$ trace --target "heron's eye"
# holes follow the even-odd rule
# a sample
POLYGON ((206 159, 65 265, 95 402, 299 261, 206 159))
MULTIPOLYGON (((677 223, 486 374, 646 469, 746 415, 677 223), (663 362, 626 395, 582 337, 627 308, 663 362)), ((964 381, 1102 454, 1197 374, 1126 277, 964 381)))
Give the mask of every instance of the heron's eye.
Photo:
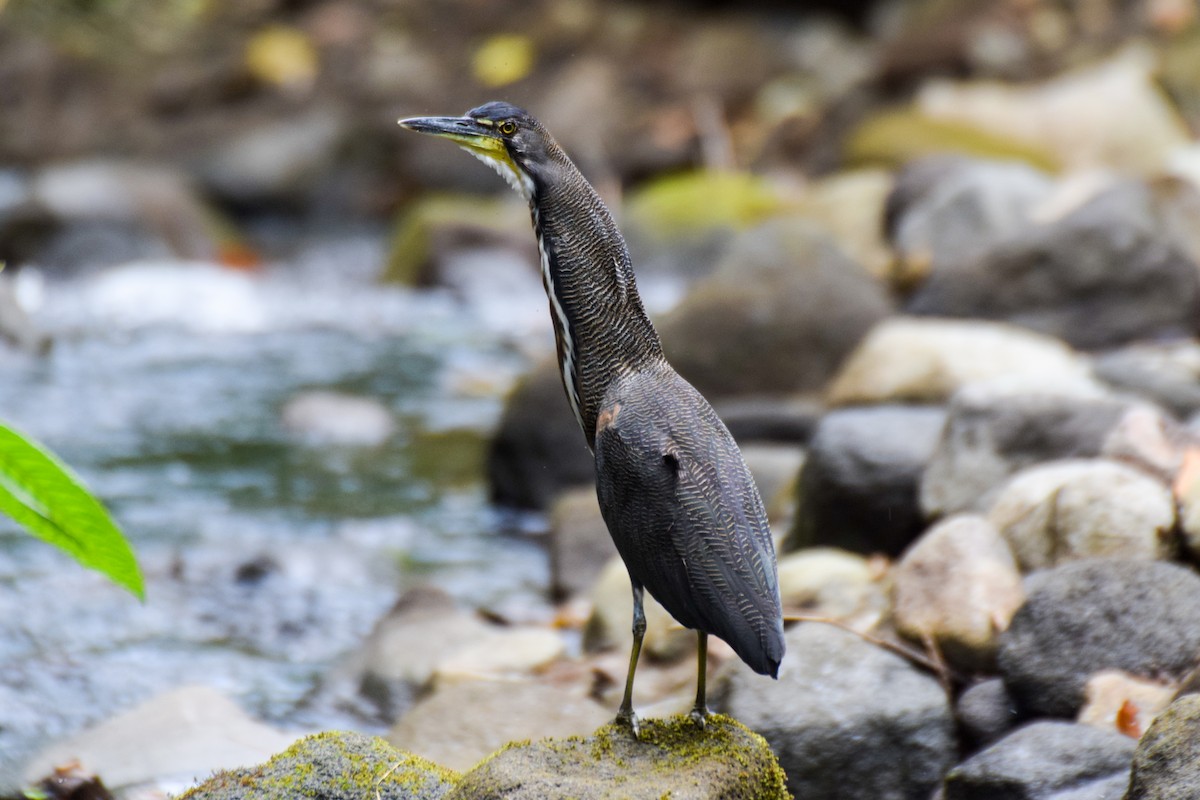
POLYGON ((498 128, 501 133, 505 135, 513 135, 516 131, 516 126, 514 122, 510 120, 507 120, 499 124, 498 128))

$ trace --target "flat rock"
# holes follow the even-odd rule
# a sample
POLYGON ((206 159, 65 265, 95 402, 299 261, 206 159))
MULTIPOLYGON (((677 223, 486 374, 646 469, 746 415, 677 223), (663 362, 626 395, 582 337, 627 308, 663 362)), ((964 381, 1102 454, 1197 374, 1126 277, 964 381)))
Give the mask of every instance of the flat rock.
POLYGON ((1042 569, 1073 560, 1092 557, 1151 560, 1168 558, 1174 551, 1175 504, 1168 487, 1130 466, 1099 459, 1050 462, 1030 467, 1014 475, 999 492, 988 516, 1012 549, 1023 571, 1042 569))
POLYGON ((1138 743, 1134 754, 1131 779, 1126 800, 1184 800, 1195 796, 1200 780, 1200 695, 1187 694, 1174 701, 1154 721, 1138 743))
POLYGON ((1194 666, 1200 647, 1200 578, 1189 568, 1161 562, 1093 559, 1068 563, 1030 576, 1028 598, 1001 639, 998 660, 1001 675, 1022 712, 1047 716, 1074 717, 1084 703, 1086 681, 1097 671, 1115 669, 1146 678, 1179 678, 1194 666))
POLYGON ((858 552, 897 555, 918 534, 924 521, 918 503, 918 485, 940 435, 945 418, 942 409, 901 406, 881 406, 868 408, 833 410, 819 421, 798 481, 797 512, 784 550, 820 545, 834 546, 858 552))
POLYGON ((1038 387, 1067 385, 1085 387, 1091 383, 1086 364, 1062 342, 1018 327, 992 322, 893 317, 875 326, 839 369, 827 391, 827 401, 833 406, 891 402, 942 403, 964 385, 1002 377, 1009 386, 1038 387))
POLYGON ((545 736, 562 737, 583 735, 612 719, 613 713, 574 690, 543 682, 503 680, 457 682, 439 687, 402 717, 386 737, 394 745, 455 769, 466 770, 508 742, 545 736))
POLYGON ((537 509, 548 508, 557 494, 566 489, 594 484, 594 459, 565 398, 558 366, 554 361, 543 361, 516 386, 506 401, 504 411, 488 450, 486 469, 491 498, 497 504, 520 508, 537 509))
POLYGON ((1109 436, 1134 402, 1090 392, 1080 393, 1041 389, 1014 388, 995 384, 973 385, 954 395, 948 408, 946 426, 921 480, 920 503, 925 515, 935 517, 960 512, 986 512, 1009 476, 1025 467, 1049 460, 1096 457, 1104 450, 1109 436))
POLYGON ((1037 721, 1023 726, 951 770, 946 777, 944 800, 1065 800, 1119 800, 1128 778, 1129 761, 1134 749, 1133 740, 1119 734, 1069 722, 1037 721))
POLYGON ((935 679, 895 654, 867 642, 852 633, 821 623, 801 623, 786 632, 787 653, 780 669, 778 681, 770 681, 738 663, 719 682, 713 697, 716 706, 765 736, 788 776, 788 789, 797 797, 864 797, 892 800, 929 797, 953 762, 955 748, 952 717, 947 697, 935 679))
POLYGON ((527 674, 543 668, 564 655, 566 648, 562 635, 556 631, 545 627, 522 626, 518 627, 495 627, 485 636, 467 645, 436 665, 435 680, 441 684, 453 680, 466 680, 527 674))
POLYGON ((158 695, 135 708, 41 751, 24 769, 25 782, 33 783, 51 774, 57 766, 77 762, 82 770, 100 777, 108 789, 119 790, 147 786, 175 790, 187 786, 196 776, 267 758, 290 743, 293 738, 253 719, 220 692, 206 686, 189 686, 158 695))
POLYGON ((316 734, 301 740, 263 764, 220 772, 180 796, 177 800, 274 800, 285 797, 331 800, 442 800, 460 776, 424 759, 396 749, 382 739, 353 732, 336 731, 316 734))
POLYGON ((1008 546, 994 527, 980 516, 962 515, 946 519, 926 532, 909 547, 893 571, 894 622, 901 633, 919 643, 929 637, 952 665, 970 670, 985 670, 993 666, 998 638, 1024 600, 1025 595, 1016 563, 1008 546))
POLYGON ((814 391, 820 389, 869 329, 892 310, 882 285, 846 256, 822 231, 802 221, 779 220, 750 231, 737 240, 714 274, 696 284, 680 304, 659 326, 665 351, 676 370, 707 396, 814 391))
POLYGON ((763 738, 728 717, 713 714, 702 731, 687 717, 642 720, 640 739, 634 740, 627 729, 608 724, 590 736, 512 743, 465 775, 446 800, 543 800, 567 796, 579 800, 715 800, 786 800, 789 796, 784 786, 784 775, 763 738))

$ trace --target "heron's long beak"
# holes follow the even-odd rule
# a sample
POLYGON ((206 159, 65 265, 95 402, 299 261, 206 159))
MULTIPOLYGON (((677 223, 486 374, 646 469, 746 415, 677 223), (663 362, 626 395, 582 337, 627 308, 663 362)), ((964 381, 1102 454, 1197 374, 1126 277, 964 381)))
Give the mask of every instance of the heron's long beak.
POLYGON ((398 124, 407 129, 417 132, 449 139, 464 147, 483 155, 502 160, 507 160, 507 152, 499 135, 495 130, 484 125, 469 117, 412 117, 398 120, 398 124))

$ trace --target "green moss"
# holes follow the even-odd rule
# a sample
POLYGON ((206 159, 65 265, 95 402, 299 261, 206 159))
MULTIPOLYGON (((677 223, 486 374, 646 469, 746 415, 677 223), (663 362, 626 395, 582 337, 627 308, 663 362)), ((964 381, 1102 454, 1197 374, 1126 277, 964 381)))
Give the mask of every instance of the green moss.
POLYGON ((654 180, 629 196, 624 215, 633 227, 663 238, 671 238, 715 228, 743 229, 787 210, 788 203, 764 178, 747 173, 698 171, 674 175, 654 180))

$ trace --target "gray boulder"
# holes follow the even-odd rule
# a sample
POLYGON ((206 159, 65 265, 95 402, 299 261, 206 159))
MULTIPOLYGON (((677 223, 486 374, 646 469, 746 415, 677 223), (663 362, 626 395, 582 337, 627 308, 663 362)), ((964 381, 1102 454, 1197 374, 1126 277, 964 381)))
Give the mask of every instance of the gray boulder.
POLYGON ((991 678, 968 687, 958 698, 955 705, 955 714, 963 740, 971 749, 985 747, 1000 739, 1021 720, 1001 678, 991 678))
POLYGON ((736 241, 714 274, 696 284, 680 304, 659 326, 666 354, 677 370, 707 396, 819 390, 869 329, 892 310, 884 288, 865 269, 841 253, 829 237, 811 225, 793 220, 778 220, 746 233, 736 241))
POLYGON ((1157 717, 1139 741, 1134 755, 1131 779, 1126 800, 1189 800, 1196 797, 1200 783, 1200 695, 1190 694, 1179 698, 1157 717))
POLYGON ((1186 252, 1155 229, 1130 214, 1123 204, 1108 202, 1103 194, 1056 221, 1023 229, 971 263, 935 270, 910 300, 906 311, 916 314, 1005 320, 1062 338, 1073 346, 1086 349, 1110 347, 1141 339, 1190 335, 1200 327, 1200 270, 1186 252))
POLYGON ((458 778, 456 774, 416 756, 394 748, 382 739, 351 732, 325 732, 304 738, 288 749, 261 765, 220 772, 180 796, 177 800, 275 800, 282 797, 317 798, 324 800, 440 800, 445 797, 458 778))
POLYGON ((915 538, 924 525, 917 494, 919 482, 941 433, 945 417, 942 409, 904 406, 881 406, 833 411, 819 421, 798 481, 798 510, 784 550, 821 545, 835 546, 857 552, 897 555, 915 538))
POLYGON ((599 729, 592 736, 513 743, 465 774, 446 800, 543 800, 568 797, 581 800, 658 800, 667 796, 673 800, 788 800, 782 771, 764 739, 728 717, 711 716, 702 731, 687 717, 642 720, 641 737, 635 740, 626 729, 610 724, 599 729))
POLYGON ((556 361, 544 361, 514 388, 508 399, 496 433, 489 445, 486 470, 492 501, 501 505, 530 509, 546 509, 559 493, 568 488, 594 484, 594 461, 581 431, 568 406, 556 361))
POLYGON ((1200 647, 1200 578, 1193 570, 1169 563, 1126 560, 1093 559, 1069 563, 1031 576, 1029 597, 999 641, 998 665, 1007 687, 1022 712, 1042 716, 1073 717, 1084 703, 1087 679, 1099 670, 1118 669, 1137 676, 1163 678, 1180 677, 1195 665, 1200 647))
POLYGON ((956 767, 946 776, 944 800, 1119 800, 1126 784, 1134 741, 1118 733, 1062 721, 1037 721, 1020 728, 956 767))
POLYGON ((600 510, 596 492, 591 486, 565 491, 552 505, 549 516, 550 525, 548 542, 552 596, 558 600, 586 592, 594 583, 609 560, 618 554, 600 510))
POLYGON ((799 798, 832 797, 877 800, 922 800, 930 795, 955 759, 953 720, 945 694, 936 680, 896 654, 869 643, 850 632, 820 623, 803 623, 786 632, 787 653, 775 683, 738 664, 722 679, 712 697, 717 707, 764 735, 788 776, 788 789, 799 798))
POLYGON ((1137 394, 1160 404, 1183 419, 1200 409, 1200 343, 1192 339, 1167 343, 1139 343, 1098 355, 1092 364, 1097 378, 1121 390, 1137 394))
POLYGON ((1023 467, 1055 459, 1094 457, 1101 454, 1108 436, 1133 402, 1093 393, 1016 391, 994 384, 981 384, 966 387, 951 399, 943 433, 921 479, 920 500, 924 514, 933 517, 966 511, 985 512, 1008 477, 1023 467))

